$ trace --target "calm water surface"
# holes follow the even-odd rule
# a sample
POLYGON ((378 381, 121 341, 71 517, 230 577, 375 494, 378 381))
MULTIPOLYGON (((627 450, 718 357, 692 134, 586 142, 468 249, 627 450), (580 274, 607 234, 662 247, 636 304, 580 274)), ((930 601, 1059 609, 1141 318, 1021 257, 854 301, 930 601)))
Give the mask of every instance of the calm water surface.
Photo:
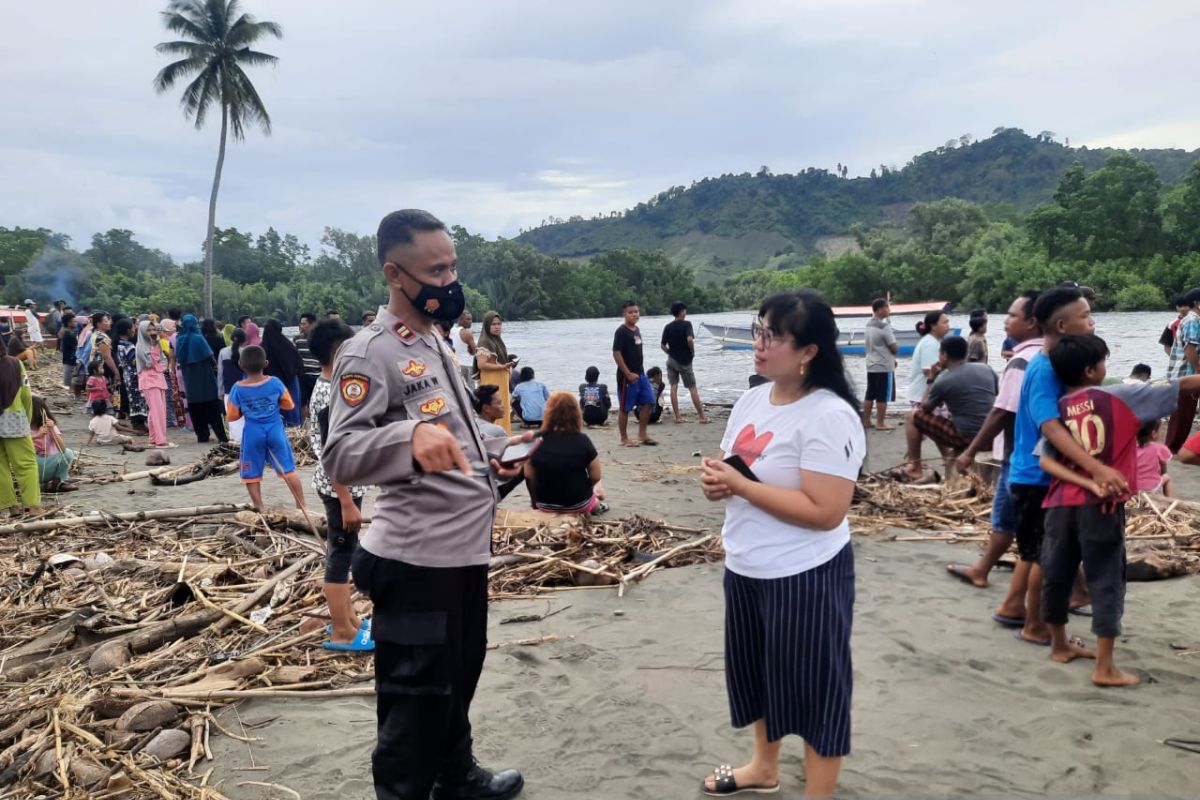
MULTIPOLYGON (((593 364, 601 370, 601 381, 614 385, 616 369, 611 352, 613 333, 622 322, 621 318, 524 322, 505 321, 502 335, 510 353, 520 356, 520 366, 533 366, 539 379, 551 389, 575 390, 583 380, 585 368, 593 364)), ((722 349, 699 325, 704 322, 747 325, 753 315, 745 311, 688 315, 697 333, 694 367, 703 400, 731 403, 746 389, 749 375, 753 373, 753 352, 722 349)), ((1124 377, 1137 362, 1150 364, 1155 378, 1165 376, 1167 358, 1157 341, 1162 329, 1174 319, 1173 313, 1142 312, 1138 313, 1097 313, 1097 334, 1105 338, 1113 354, 1109 361, 1109 374, 1124 377)), ((639 325, 643 335, 646 368, 658 365, 665 370, 666 355, 658 348, 662 330, 671 320, 670 316, 643 317, 639 325)), ((991 314, 988 336, 991 366, 1002 369, 1003 314, 991 314)), ((866 377, 863 357, 846 357, 847 372, 861 390, 866 377)), ((909 359, 902 359, 897 369, 898 399, 902 397, 909 376, 909 359)), ((915 326, 918 317, 895 317, 892 324, 897 328, 915 326)), ((967 314, 951 316, 952 326, 967 330, 967 314)), ((847 319, 838 322, 847 329, 861 327, 865 320, 847 319)), ((478 337, 480 326, 477 322, 473 329, 478 337)))

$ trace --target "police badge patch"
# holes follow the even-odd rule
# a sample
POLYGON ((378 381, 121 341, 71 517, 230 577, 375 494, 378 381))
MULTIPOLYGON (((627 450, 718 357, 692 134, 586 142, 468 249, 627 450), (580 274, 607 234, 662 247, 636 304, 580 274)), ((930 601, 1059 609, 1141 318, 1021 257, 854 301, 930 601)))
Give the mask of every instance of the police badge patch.
POLYGON ((367 376, 356 373, 346 373, 340 377, 340 394, 344 402, 351 407, 355 407, 363 402, 369 393, 370 380, 367 376))

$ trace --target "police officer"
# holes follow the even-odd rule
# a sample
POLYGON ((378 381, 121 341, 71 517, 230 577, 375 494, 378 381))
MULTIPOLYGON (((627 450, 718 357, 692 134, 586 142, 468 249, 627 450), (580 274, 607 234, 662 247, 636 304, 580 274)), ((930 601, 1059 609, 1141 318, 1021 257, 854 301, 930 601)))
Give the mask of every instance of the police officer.
POLYGON ((456 250, 444 224, 426 211, 402 209, 383 218, 377 233, 378 256, 389 288, 389 305, 379 308, 376 320, 339 348, 333 373, 330 427, 321 462, 333 480, 346 485, 377 485, 380 490, 371 522, 351 563, 355 583, 373 601, 378 739, 372 760, 376 796, 382 800, 427 800, 432 789, 435 800, 503 800, 520 794, 524 779, 515 769, 492 773, 473 760, 469 708, 482 668, 486 645, 487 575, 497 494, 496 479, 514 477, 519 469, 502 469, 497 459, 505 446, 530 437, 483 439, 476 425, 468 392, 434 321, 458 319, 465 301, 457 279, 456 250))

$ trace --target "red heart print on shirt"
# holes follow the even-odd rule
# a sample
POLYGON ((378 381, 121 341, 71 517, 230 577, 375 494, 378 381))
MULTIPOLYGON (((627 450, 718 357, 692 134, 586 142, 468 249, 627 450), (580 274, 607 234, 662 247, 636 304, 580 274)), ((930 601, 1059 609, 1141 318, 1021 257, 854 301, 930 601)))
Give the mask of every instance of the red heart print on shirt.
POLYGON ((773 433, 769 431, 757 436, 754 424, 748 424, 738 433, 733 445, 733 451, 743 459, 748 466, 752 466, 763 453, 773 437, 773 433))

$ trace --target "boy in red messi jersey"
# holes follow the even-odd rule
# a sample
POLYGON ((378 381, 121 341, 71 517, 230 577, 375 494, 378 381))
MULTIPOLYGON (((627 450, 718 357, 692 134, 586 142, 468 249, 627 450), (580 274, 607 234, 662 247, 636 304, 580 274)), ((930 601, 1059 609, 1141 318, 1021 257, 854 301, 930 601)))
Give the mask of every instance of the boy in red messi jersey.
MULTIPOLYGON (((1046 511, 1042 566, 1044 574, 1043 614, 1052 631, 1052 659, 1064 664, 1078 657, 1096 657, 1092 680, 1097 686, 1132 686, 1140 679, 1116 668, 1113 658, 1115 638, 1120 634, 1125 592, 1125 503, 1129 495, 1107 495, 1086 471, 1056 453, 1043 441, 1040 466, 1053 478, 1044 505, 1046 511), (1087 580, 1093 608, 1092 630, 1098 638, 1095 652, 1068 638, 1065 629, 1072 586, 1081 561, 1087 580)), ((1101 386, 1106 375, 1107 344, 1100 337, 1090 334, 1064 337, 1048 353, 1056 374, 1067 390, 1059 401, 1060 418, 1082 448, 1100 463, 1119 471, 1132 487, 1136 485, 1138 433, 1144 423, 1170 415, 1178 403, 1180 391, 1200 388, 1196 375, 1181 380, 1101 386)))

